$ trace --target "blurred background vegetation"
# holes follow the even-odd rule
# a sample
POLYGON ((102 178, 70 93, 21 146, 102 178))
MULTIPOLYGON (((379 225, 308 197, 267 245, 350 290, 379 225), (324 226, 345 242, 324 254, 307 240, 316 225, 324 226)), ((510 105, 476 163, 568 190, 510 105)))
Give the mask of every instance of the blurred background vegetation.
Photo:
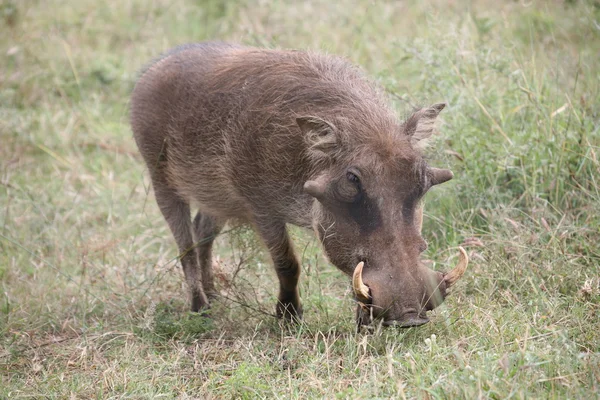
POLYGON ((0 397, 197 398, 475 398, 596 398, 600 380, 600 115, 600 3, 596 1, 429 1, 153 0, 0 0, 0 386, 0 397), (430 245, 426 256, 438 270, 453 260, 456 245, 466 245, 473 261, 468 275, 427 326, 417 329, 354 334, 353 303, 346 278, 325 261, 312 234, 293 228, 296 249, 303 259, 302 293, 306 321, 296 328, 280 327, 272 317, 277 285, 268 257, 250 230, 232 227, 218 240, 218 279, 222 295, 209 319, 189 314, 175 244, 153 200, 149 179, 134 145, 128 123, 128 100, 139 70, 150 60, 175 45, 210 39, 229 40, 263 47, 313 49, 340 55, 363 67, 388 93, 401 117, 418 105, 447 101, 440 132, 427 154, 432 165, 452 168, 456 179, 427 194, 424 234, 430 245))

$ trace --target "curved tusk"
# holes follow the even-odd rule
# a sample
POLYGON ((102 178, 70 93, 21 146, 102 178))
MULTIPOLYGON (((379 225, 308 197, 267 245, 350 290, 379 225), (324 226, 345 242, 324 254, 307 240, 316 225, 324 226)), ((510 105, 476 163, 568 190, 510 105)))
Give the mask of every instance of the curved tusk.
POLYGON ((356 267, 353 274, 352 281, 352 285, 354 292, 359 300, 369 300, 371 297, 369 291, 369 287, 363 282, 362 277, 362 271, 365 263, 361 261, 356 267))
POLYGON ((453 178, 453 174, 449 169, 430 168, 431 176, 431 181, 432 185, 436 185, 441 184, 452 179, 453 178))
POLYGON ((420 204, 417 208, 416 213, 416 219, 415 224, 418 231, 420 235, 422 231, 423 219, 424 204, 420 204))
POLYGON ((469 260, 468 256, 466 252, 463 248, 459 246, 459 250, 460 252, 459 257, 459 261, 455 268, 450 271, 444 275, 444 280, 449 288, 451 286, 462 277, 466 270, 469 260))

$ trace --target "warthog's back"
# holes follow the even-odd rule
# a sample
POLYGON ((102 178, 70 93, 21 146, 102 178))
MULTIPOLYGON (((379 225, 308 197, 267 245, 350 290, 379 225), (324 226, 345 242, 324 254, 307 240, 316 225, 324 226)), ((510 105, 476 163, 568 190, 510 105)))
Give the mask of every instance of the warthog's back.
MULTIPOLYGON (((364 120, 366 124, 392 124, 396 121, 379 94, 357 69, 340 58, 304 52, 257 49, 218 43, 181 46, 154 62, 142 75, 132 95, 131 118, 135 138, 152 174, 163 173, 168 185, 188 201, 193 201, 212 214, 247 219, 261 208, 267 209, 271 215, 306 226, 312 198, 302 192, 302 186, 315 167, 306 157, 306 145, 295 118, 302 115, 329 115, 364 120)), ((373 131, 389 132, 389 126, 372 126, 373 131)))

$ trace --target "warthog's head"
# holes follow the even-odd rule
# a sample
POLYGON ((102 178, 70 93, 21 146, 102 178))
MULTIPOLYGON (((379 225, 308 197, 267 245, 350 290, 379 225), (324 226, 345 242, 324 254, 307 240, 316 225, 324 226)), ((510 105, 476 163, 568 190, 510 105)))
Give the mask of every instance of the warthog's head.
POLYGON ((458 266, 446 273, 433 271, 420 263, 420 254, 428 247, 420 232, 423 217, 422 198, 429 188, 452 179, 451 171, 429 167, 420 154, 420 142, 432 134, 434 120, 446 104, 437 104, 413 113, 402 126, 385 118, 362 118, 358 121, 338 115, 326 118, 316 117, 298 117, 297 122, 310 143, 311 157, 322 157, 320 171, 304 184, 304 191, 316 199, 313 212, 315 229, 331 262, 352 277, 355 298, 359 301, 358 324, 369 324, 374 318, 382 320, 384 325, 417 326, 429 322, 425 312, 433 309, 443 302, 449 288, 465 271, 468 261, 466 254, 461 247, 458 266))

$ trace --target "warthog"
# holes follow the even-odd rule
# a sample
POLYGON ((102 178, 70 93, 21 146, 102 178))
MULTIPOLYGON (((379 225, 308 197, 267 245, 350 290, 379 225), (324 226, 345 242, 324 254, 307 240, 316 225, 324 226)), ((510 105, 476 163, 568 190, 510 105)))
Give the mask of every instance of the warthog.
POLYGON ((421 235, 422 215, 421 199, 427 190, 452 178, 451 171, 429 167, 418 150, 432 133, 434 121, 446 104, 436 104, 416 111, 403 122, 398 120, 382 93, 361 71, 341 58, 312 52, 261 49, 223 43, 202 43, 177 47, 149 65, 135 86, 131 101, 131 123, 135 139, 149 170, 157 203, 177 242, 194 312, 206 308, 215 292, 211 255, 213 240, 229 219, 252 224, 270 251, 280 284, 276 309, 278 316, 295 320, 303 315, 298 290, 300 266, 286 229, 286 223, 314 229, 331 263, 351 277, 358 305, 357 317, 359 326, 380 318, 385 325, 416 326, 429 322, 425 312, 441 304, 448 288, 464 273, 468 260, 461 248, 458 266, 448 273, 435 272, 420 264, 420 254, 428 247, 421 235), (192 221, 191 206, 199 209, 192 221))

